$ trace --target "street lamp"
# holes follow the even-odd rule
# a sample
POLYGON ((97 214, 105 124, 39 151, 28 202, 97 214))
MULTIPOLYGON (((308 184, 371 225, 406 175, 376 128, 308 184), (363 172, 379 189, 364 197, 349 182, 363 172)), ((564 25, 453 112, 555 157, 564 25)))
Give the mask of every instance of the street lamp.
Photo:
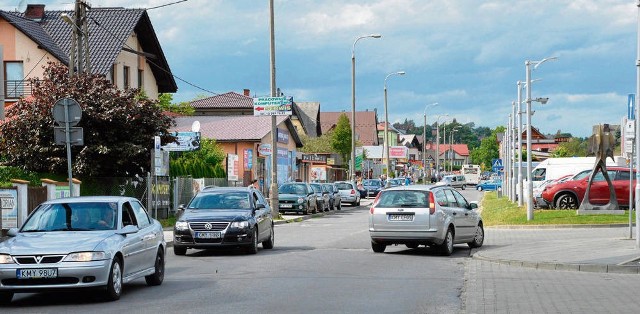
POLYGON ((357 37, 354 42, 352 48, 352 54, 351 61, 352 69, 351 73, 352 83, 352 109, 351 130, 352 134, 351 143, 351 151, 350 172, 351 180, 355 182, 355 146, 356 130, 355 125, 356 125, 355 92, 355 48, 356 44, 360 39, 367 38, 379 38, 383 37, 379 34, 371 34, 357 37))
POLYGON ((429 104, 425 106, 424 111, 424 118, 423 139, 423 159, 422 157, 423 165, 423 183, 426 183, 426 155, 426 112, 427 108, 436 106, 438 105, 437 101, 436 103, 429 104))
MULTIPOLYGON (((451 159, 450 166, 450 171, 453 172, 453 164, 454 156, 453 156, 455 152, 453 149, 453 134, 459 130, 460 126, 457 126, 451 130, 450 135, 450 150, 449 148, 450 154, 450 161, 451 159)), ((445 156, 446 158, 446 153, 445 156)))
MULTIPOLYGON (((517 182, 518 190, 517 194, 518 202, 518 206, 523 206, 523 195, 524 191, 522 169, 522 158, 521 154, 522 148, 522 125, 523 127, 522 114, 523 114, 522 107, 523 100, 522 99, 522 90, 527 86, 526 82, 517 81, 517 85, 518 89, 517 94, 517 109, 518 121, 517 125, 518 133, 518 142, 517 153, 516 157, 518 164, 518 175, 517 182)), ((531 83, 541 80, 542 79, 532 79, 531 83)))
MULTIPOLYGON (((387 80, 390 76, 395 75, 404 75, 406 71, 399 71, 388 74, 385 78, 384 83, 384 107, 385 115, 384 138, 384 142, 385 150, 387 158, 386 160, 387 172, 387 179, 390 175, 390 164, 389 147, 388 130, 388 126, 387 91, 387 80)), ((387 188, 390 184, 390 181, 386 180, 386 184, 387 188)))
POLYGON ((448 112, 447 114, 439 115, 438 116, 436 120, 436 130, 437 128, 436 135, 436 174, 440 175, 439 174, 440 170, 439 165, 439 143, 440 139, 439 132, 439 119, 442 117, 448 117, 448 112))
MULTIPOLYGON (((531 97, 531 65, 534 64, 534 70, 544 62, 557 59, 557 57, 550 57, 537 61, 525 60, 526 74, 526 104, 527 126, 527 190, 528 194, 527 201, 527 221, 533 220, 533 194, 532 169, 531 142, 532 137, 531 134, 531 102, 534 101, 531 97)), ((537 98, 535 101, 546 104, 549 98, 537 98)))

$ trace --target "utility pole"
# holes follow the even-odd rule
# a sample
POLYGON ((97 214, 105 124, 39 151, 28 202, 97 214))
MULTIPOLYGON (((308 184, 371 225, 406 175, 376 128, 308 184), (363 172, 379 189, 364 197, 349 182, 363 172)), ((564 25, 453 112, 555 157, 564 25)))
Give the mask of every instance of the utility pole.
POLYGON ((85 0, 76 0, 74 10, 73 17, 64 14, 60 17, 72 27, 72 39, 70 51, 69 71, 69 75, 72 76, 77 73, 91 72, 89 49, 88 37, 87 8, 90 8, 88 4, 85 0))
MULTIPOLYGON (((271 183, 269 197, 272 215, 276 218, 279 214, 277 172, 277 158, 278 154, 277 139, 277 131, 276 116, 272 114, 271 119, 272 152, 271 155, 271 183)), ((270 25, 270 75, 271 97, 277 97, 276 80, 275 55, 275 37, 274 14, 274 0, 269 0, 269 7, 270 15, 269 19, 270 25)))

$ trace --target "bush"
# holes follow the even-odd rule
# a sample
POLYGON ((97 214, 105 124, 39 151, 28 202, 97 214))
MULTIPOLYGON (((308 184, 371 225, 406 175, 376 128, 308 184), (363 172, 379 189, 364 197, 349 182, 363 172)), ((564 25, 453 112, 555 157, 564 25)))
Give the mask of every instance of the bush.
POLYGON ((0 187, 11 187, 11 179, 17 179, 29 181, 31 185, 41 185, 39 174, 26 170, 17 167, 5 166, 0 166, 0 187))

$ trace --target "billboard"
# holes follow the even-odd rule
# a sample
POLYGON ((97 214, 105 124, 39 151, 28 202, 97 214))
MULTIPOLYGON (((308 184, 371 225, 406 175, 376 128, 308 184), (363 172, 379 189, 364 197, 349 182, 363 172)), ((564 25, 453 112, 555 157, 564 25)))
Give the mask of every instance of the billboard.
POLYGON ((200 132, 173 132, 171 135, 175 137, 177 142, 172 142, 162 146, 162 150, 169 151, 192 151, 200 149, 200 132))
POLYGON ((254 116, 262 116, 285 115, 292 115, 293 97, 281 96, 283 97, 263 97, 253 98, 254 110, 254 116))

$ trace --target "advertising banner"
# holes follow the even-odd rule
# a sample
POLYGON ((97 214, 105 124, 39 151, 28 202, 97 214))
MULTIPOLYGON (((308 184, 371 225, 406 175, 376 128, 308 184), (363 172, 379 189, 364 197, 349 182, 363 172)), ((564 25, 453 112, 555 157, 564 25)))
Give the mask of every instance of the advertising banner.
POLYGON ((254 108, 254 116, 262 116, 285 115, 292 115, 292 111, 293 101, 292 97, 282 96, 284 97, 265 97, 253 98, 254 108))
POLYGON ((326 181, 327 177, 327 174, 326 167, 322 166, 318 167, 312 167, 310 168, 311 174, 311 181, 326 181))
POLYGON ((192 151, 200 149, 200 132, 173 132, 172 136, 176 137, 177 144, 176 142, 167 143, 165 146, 162 146, 162 149, 166 151, 192 151))
POLYGON ((0 189, 0 206, 2 213, 2 228, 5 229, 13 228, 17 228, 17 190, 13 189, 0 189))
POLYGON ((404 146, 393 146, 389 147, 389 158, 402 159, 404 159, 408 158, 408 148, 404 146))
POLYGON ((228 154, 228 164, 227 168, 228 172, 228 180, 231 181, 238 181, 239 165, 238 166, 239 160, 239 156, 235 154, 228 154))

